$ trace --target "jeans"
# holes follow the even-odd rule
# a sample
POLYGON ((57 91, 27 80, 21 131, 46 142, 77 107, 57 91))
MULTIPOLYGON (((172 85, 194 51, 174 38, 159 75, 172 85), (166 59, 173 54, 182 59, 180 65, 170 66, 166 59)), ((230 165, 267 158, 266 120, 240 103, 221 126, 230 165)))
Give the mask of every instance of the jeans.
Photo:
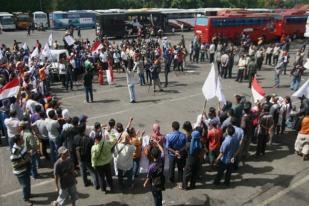
POLYGON ((140 85, 145 85, 145 79, 144 72, 138 74, 139 76, 140 81, 140 85))
POLYGON ((10 137, 8 137, 8 141, 10 149, 11 151, 14 145, 14 138, 10 137))
POLYGON ((22 187, 23 198, 26 202, 27 201, 30 199, 31 191, 31 184, 30 175, 29 171, 27 171, 23 173, 18 175, 17 176, 19 182, 22 187))
POLYGON ((162 195, 162 191, 160 190, 158 190, 154 188, 152 188, 152 194, 154 198, 155 204, 155 206, 162 206, 162 198, 163 200, 162 195))
POLYGON ((60 74, 60 79, 62 83, 62 86, 65 87, 66 87, 66 74, 60 74))
POLYGON ((301 80, 301 76, 293 76, 290 86, 290 89, 296 91, 297 91, 300 85, 301 80))
POLYGON ((242 82, 244 74, 244 69, 238 69, 238 72, 236 81, 242 82))
POLYGON ((224 172, 225 171, 226 171, 225 176, 225 185, 229 185, 230 183, 231 174, 232 172, 232 168, 233 164, 229 163, 223 163, 222 161, 219 162, 219 166, 217 174, 215 178, 214 184, 219 184, 223 176, 224 172))
POLYGON ((274 85, 275 87, 279 87, 280 83, 280 72, 275 71, 275 75, 274 80, 275 84, 274 85))
POLYGON ((135 85, 133 84, 129 85, 128 86, 128 87, 130 99, 131 103, 133 101, 136 101, 136 98, 135 85))
POLYGON ((33 178, 37 178, 38 176, 38 168, 37 170, 39 163, 39 159, 40 161, 39 154, 37 153, 35 153, 31 155, 31 175, 33 178))
POLYGON ((85 89, 86 101, 89 102, 89 95, 90 97, 90 101, 93 102, 93 94, 92 85, 90 86, 85 86, 85 89))
POLYGON ((80 170, 84 185, 86 186, 88 184, 87 171, 88 171, 92 179, 93 184, 95 188, 98 187, 99 187, 98 180, 98 176, 94 169, 91 165, 91 162, 83 161, 81 161, 80 164, 80 170))
POLYGON ((49 139, 50 151, 50 159, 53 166, 56 161, 58 157, 58 153, 57 151, 58 147, 55 141, 56 140, 53 140, 49 139))
MULTIPOLYGON (((102 166, 98 166, 96 167, 96 171, 98 176, 99 182, 100 187, 102 191, 106 191, 106 180, 111 190, 113 190, 113 182, 112 177, 111 164, 109 163, 107 164, 102 166)), ((131 178, 132 180, 132 175, 131 178)))
POLYGON ((136 178, 138 176, 139 172, 140 162, 140 158, 137 158, 133 159, 133 174, 136 178))
POLYGON ((178 182, 182 182, 183 180, 183 170, 185 163, 185 159, 183 158, 178 159, 177 157, 170 155, 169 156, 169 180, 172 182, 176 181, 175 180, 175 167, 177 163, 178 173, 178 182))
POLYGON ((65 87, 66 85, 66 90, 68 90, 69 85, 71 90, 73 89, 73 74, 67 74, 66 77, 66 82, 65 87))
POLYGON ((150 83, 151 85, 151 79, 152 79, 150 70, 146 70, 146 79, 147 83, 150 83))
POLYGON ((127 182, 126 186, 128 187, 132 186, 132 180, 133 168, 132 168, 129 170, 125 171, 118 169, 118 183, 120 188, 121 188, 125 186, 123 182, 123 177, 127 177, 127 182))

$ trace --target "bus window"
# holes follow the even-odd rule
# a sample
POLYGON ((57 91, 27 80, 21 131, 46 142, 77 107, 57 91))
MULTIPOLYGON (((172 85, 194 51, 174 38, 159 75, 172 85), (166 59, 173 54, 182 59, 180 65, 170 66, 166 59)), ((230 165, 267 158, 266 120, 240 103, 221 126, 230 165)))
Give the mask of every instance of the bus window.
POLYGON ((196 21, 196 25, 208 26, 208 18, 206 17, 198 17, 196 21))

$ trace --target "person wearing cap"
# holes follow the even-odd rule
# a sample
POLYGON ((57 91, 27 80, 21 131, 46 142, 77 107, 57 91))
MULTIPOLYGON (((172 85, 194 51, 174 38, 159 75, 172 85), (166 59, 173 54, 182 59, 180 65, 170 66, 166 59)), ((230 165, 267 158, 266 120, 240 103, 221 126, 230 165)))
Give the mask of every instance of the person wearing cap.
POLYGON ((30 128, 29 122, 25 121, 20 121, 19 124, 20 135, 22 136, 24 140, 25 146, 27 149, 31 156, 31 176, 35 179, 39 178, 38 177, 38 171, 37 169, 39 161, 39 153, 38 155, 39 150, 38 139, 33 134, 30 128))
POLYGON ((14 175, 17 177, 19 182, 22 187, 22 191, 24 202, 25 200, 26 205, 33 205, 30 201, 31 193, 31 189, 30 170, 31 158, 29 153, 27 149, 24 145, 24 141, 22 137, 20 135, 16 135, 12 138, 14 144, 11 153, 10 159, 12 163, 13 171, 14 175))
POLYGON ((64 205, 66 200, 67 201, 70 197, 72 205, 73 206, 77 205, 76 204, 76 200, 78 199, 78 196, 76 188, 76 184, 77 182, 75 177, 74 168, 74 164, 69 155, 69 150, 63 146, 62 146, 58 149, 59 159, 55 162, 54 167, 54 173, 56 188, 58 193, 58 197, 56 201, 54 201, 52 205, 55 206, 60 206, 64 205))
POLYGON ((264 104, 262 114, 261 112, 259 123, 257 127, 257 140, 258 140, 256 152, 256 156, 263 155, 265 155, 266 144, 269 139, 274 123, 273 117, 269 112, 270 109, 268 105, 265 105, 264 104))
POLYGON ((98 178, 98 183, 95 183, 98 185, 95 185, 97 189, 101 188, 101 191, 105 191, 106 194, 108 192, 106 183, 107 182, 110 188, 109 192, 113 192, 113 188, 112 171, 111 162, 113 158, 112 155, 112 150, 115 144, 115 142, 111 142, 103 139, 102 138, 103 133, 96 133, 94 141, 94 144, 91 149, 91 163, 93 168, 94 168, 98 178))

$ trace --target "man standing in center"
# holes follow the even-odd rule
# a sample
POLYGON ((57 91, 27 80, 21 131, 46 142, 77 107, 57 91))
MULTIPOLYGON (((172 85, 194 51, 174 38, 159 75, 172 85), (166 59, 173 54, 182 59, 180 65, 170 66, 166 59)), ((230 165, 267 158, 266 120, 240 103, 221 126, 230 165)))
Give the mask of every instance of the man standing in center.
POLYGON ((185 152, 186 146, 186 138, 185 134, 179 131, 179 126, 180 128, 179 122, 175 121, 172 124, 172 132, 166 135, 166 147, 168 151, 169 163, 169 179, 171 183, 175 183, 175 166, 177 163, 178 173, 178 182, 182 182, 183 178, 183 169, 185 164, 186 156, 185 152))
POLYGON ((84 83, 86 98, 86 102, 89 103, 89 94, 90 96, 90 102, 93 102, 93 92, 92 87, 93 75, 91 71, 89 70, 91 69, 87 69, 86 72, 86 74, 84 76, 84 83))

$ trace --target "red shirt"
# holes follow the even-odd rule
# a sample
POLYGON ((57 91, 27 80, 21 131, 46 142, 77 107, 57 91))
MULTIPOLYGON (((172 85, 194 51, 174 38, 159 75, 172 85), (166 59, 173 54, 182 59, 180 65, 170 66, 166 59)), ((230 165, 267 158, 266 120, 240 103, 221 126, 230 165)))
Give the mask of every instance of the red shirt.
POLYGON ((221 128, 212 128, 212 129, 208 131, 209 148, 209 150, 214 151, 214 150, 218 150, 220 148, 222 136, 222 132, 221 128))

